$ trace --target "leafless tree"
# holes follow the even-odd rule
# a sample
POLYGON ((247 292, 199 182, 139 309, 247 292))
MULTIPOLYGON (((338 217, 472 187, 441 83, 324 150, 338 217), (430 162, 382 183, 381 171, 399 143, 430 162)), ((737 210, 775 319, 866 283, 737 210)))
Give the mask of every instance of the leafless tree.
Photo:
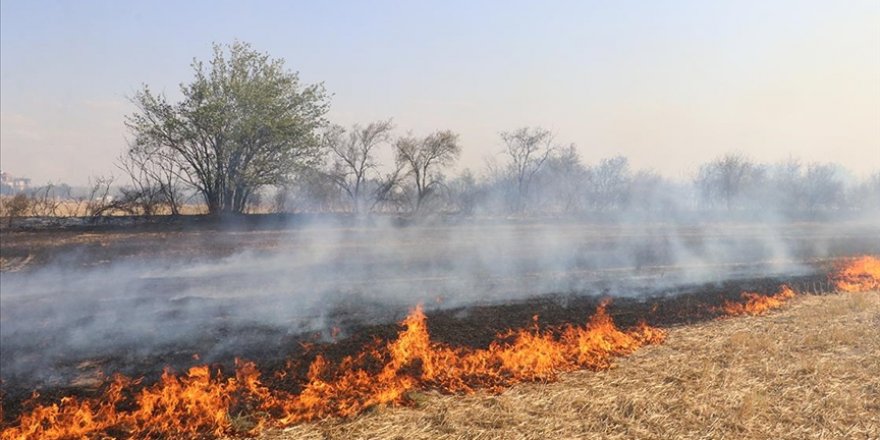
POLYGON ((615 156, 615 157, 603 159, 594 169, 591 175, 591 193, 594 207, 600 211, 621 207, 628 201, 631 176, 628 159, 622 156, 615 156))
POLYGON ((30 209, 32 214, 36 216, 47 217, 56 217, 58 214, 58 209, 61 205, 61 201, 57 194, 54 184, 50 183, 46 185, 35 189, 31 194, 31 205, 30 209))
POLYGON ((330 165, 326 175, 347 194, 351 200, 353 212, 360 213, 376 204, 376 199, 368 200, 368 196, 382 195, 388 191, 379 182, 379 194, 369 194, 368 185, 370 181, 377 182, 383 178, 379 175, 378 166, 375 157, 375 150, 384 144, 390 142, 390 134, 393 127, 391 120, 373 122, 364 127, 355 124, 349 131, 338 125, 331 126, 323 138, 324 144, 330 154, 330 165))
POLYGON ((3 198, 2 202, 3 206, 3 213, 7 220, 7 224, 9 227, 13 226, 14 220, 25 216, 30 208, 31 201, 25 193, 19 193, 12 197, 3 198))
POLYGON ((557 149, 555 153, 548 157, 545 162, 535 176, 535 191, 546 202, 540 207, 544 211, 553 211, 563 213, 574 213, 583 209, 585 188, 590 178, 591 170, 585 167, 575 146, 572 144, 565 148, 557 149))
POLYGON ((89 185, 90 189, 88 197, 86 200, 86 211, 87 215, 93 218, 97 218, 111 213, 117 206, 114 202, 113 196, 111 195, 112 187, 115 178, 111 176, 100 176, 89 179, 89 185))
POLYGON ((740 154, 728 154, 701 166, 695 181, 697 187, 705 200, 711 202, 722 201, 728 210, 732 209, 736 202, 746 194, 761 178, 761 168, 740 154))
POLYGON ((161 150, 147 148, 137 145, 132 145, 126 153, 117 160, 117 166, 129 176, 131 186, 122 188, 123 197, 131 204, 138 207, 141 213, 145 215, 155 215, 159 207, 163 205, 167 206, 172 215, 179 215, 182 201, 181 182, 181 169, 178 163, 161 150))
POLYGON ((409 135, 398 139, 395 144, 396 150, 396 161, 398 165, 407 175, 412 177, 415 190, 415 212, 420 212, 426 200, 442 182, 442 168, 454 163, 458 158, 462 150, 458 142, 458 135, 448 130, 435 132, 421 139, 409 135))
POLYGON ((777 209, 791 214, 802 209, 805 196, 803 183, 804 175, 804 168, 799 160, 795 158, 790 158, 785 161, 771 165, 768 169, 768 184, 765 192, 761 196, 759 201, 768 208, 777 209))
POLYGON ((824 209, 831 209, 839 207, 843 201, 844 185, 839 176, 839 170, 837 166, 833 164, 828 164, 812 163, 807 166, 804 177, 804 199, 805 209, 812 214, 824 209))
POLYGON ((872 174, 863 182, 851 188, 848 197, 848 204, 855 209, 872 210, 880 211, 880 171, 877 171, 872 174))
POLYGON ((509 157, 510 163, 509 165, 516 185, 516 191, 514 211, 521 212, 525 209, 524 200, 528 193, 533 178, 553 152, 553 135, 550 131, 540 127, 531 128, 525 127, 512 131, 499 133, 505 145, 505 154, 509 157))
POLYGON ((372 202, 369 208, 370 211, 375 211, 383 208, 386 210, 391 209, 397 211, 402 207, 402 194, 400 186, 401 180, 403 176, 404 164, 395 161, 395 166, 391 171, 386 173, 367 182, 370 189, 371 199, 372 202))
POLYGON ((342 210, 344 206, 347 207, 347 195, 333 182, 327 178, 326 174, 316 169, 301 172, 283 186, 278 188, 279 194, 276 195, 274 203, 276 212, 336 212, 342 210))
POLYGON ((473 215, 477 207, 479 192, 477 179, 469 169, 465 169, 461 175, 451 181, 448 185, 449 199, 452 209, 460 214, 467 215, 473 215))

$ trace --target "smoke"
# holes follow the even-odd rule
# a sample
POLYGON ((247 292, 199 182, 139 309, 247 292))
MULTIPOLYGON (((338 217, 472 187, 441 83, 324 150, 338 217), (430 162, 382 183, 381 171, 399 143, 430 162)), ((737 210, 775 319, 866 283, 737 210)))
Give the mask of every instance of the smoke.
POLYGON ((601 224, 572 221, 474 221, 458 224, 428 222, 399 227, 376 220, 368 225, 313 224, 280 231, 253 231, 249 233, 283 235, 270 250, 242 250, 224 258, 183 256, 132 258, 84 267, 95 256, 80 252, 28 272, 4 273, 0 281, 0 341, 4 383, 63 384, 83 368, 83 361, 109 362, 115 370, 127 365, 134 371, 190 360, 195 353, 204 361, 280 353, 299 335, 353 328, 360 323, 396 321, 409 308, 420 303, 428 309, 508 302, 543 294, 593 294, 631 296, 662 292, 681 285, 720 282, 738 277, 799 274, 810 270, 809 263, 823 258, 880 251, 880 227, 875 223, 822 223, 796 224, 774 221, 731 223, 685 221, 601 224))

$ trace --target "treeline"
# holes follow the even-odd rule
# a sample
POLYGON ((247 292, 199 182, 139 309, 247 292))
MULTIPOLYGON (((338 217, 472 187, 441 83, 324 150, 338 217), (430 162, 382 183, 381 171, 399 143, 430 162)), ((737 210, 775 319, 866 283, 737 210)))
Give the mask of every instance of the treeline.
MULTIPOLYGON (((778 213, 791 218, 880 210, 880 172, 858 183, 836 164, 804 164, 794 159, 781 164, 760 164, 738 154, 728 154, 694 169, 692 179, 672 180, 649 170, 633 170, 627 158, 618 155, 591 164, 583 160, 573 144, 560 143, 548 129, 529 126, 499 133, 500 152, 476 172, 453 173, 463 147, 456 133, 446 129, 425 134, 401 133, 389 119, 344 128, 325 119, 331 101, 322 84, 302 84, 297 73, 286 70, 283 61, 252 49, 245 43, 236 42, 228 46, 215 45, 211 62, 193 61, 194 79, 181 86, 181 99, 175 103, 145 86, 131 98, 137 110, 126 119, 132 140, 116 163, 129 182, 118 188, 112 178, 95 178, 87 197, 80 197, 76 211, 95 216, 123 213, 138 215, 183 214, 183 206, 201 205, 208 214, 231 214, 261 211, 288 212, 391 213, 417 215, 432 213, 522 216, 557 215, 600 216, 716 212, 720 215, 778 213)), ((59 188, 43 187, 4 203, 6 212, 57 215, 59 188)))
MULTIPOLYGON (((784 219, 809 219, 868 212, 880 213, 880 171, 863 180, 854 179, 845 169, 830 163, 803 163, 796 159, 764 165, 737 154, 728 154, 700 166, 689 180, 673 180, 650 170, 633 170, 627 158, 618 156, 587 164, 573 145, 553 144, 550 132, 540 128, 526 128, 500 134, 499 140, 507 147, 478 171, 451 172, 461 149, 453 132, 438 132, 420 139, 411 135, 394 138, 391 121, 380 121, 347 129, 332 125, 322 136, 323 157, 280 185, 263 187, 251 194, 242 212, 384 214, 414 215, 435 213, 471 216, 577 216, 605 218, 619 215, 662 218, 713 213, 718 216, 755 217, 777 216, 784 219), (395 158, 389 163, 380 163, 379 155, 395 158)), ((66 185, 38 187, 6 201, 7 216, 98 216, 123 213, 137 215, 180 214, 181 206, 199 204, 200 195, 175 178, 165 183, 134 175, 137 184, 114 187, 111 178, 94 179, 89 189, 74 197, 66 185)), ((129 171, 141 172, 136 166, 129 171)))
MULTIPOLYGON (((642 217, 712 213, 727 215, 761 217, 775 215, 790 219, 826 217, 849 212, 880 211, 880 171, 860 182, 836 164, 802 162, 796 159, 774 164, 760 164, 738 154, 728 154, 700 166, 692 178, 684 181, 670 179, 650 170, 634 170, 626 157, 616 156, 589 163, 583 160, 574 145, 554 145, 550 131, 539 128, 524 128, 500 134, 500 141, 506 148, 483 166, 478 175, 468 170, 454 176, 438 166, 430 179, 429 190, 420 192, 413 177, 399 161, 383 168, 371 153, 359 156, 372 165, 362 174, 344 165, 361 162, 342 160, 333 152, 323 165, 301 175, 272 194, 271 207, 276 212, 389 212, 402 214, 424 212, 485 216, 580 216, 613 217, 617 215, 636 215, 642 217)), ((370 132, 370 127, 387 126, 387 121, 354 128, 349 133, 370 132)), ((394 151, 397 144, 387 139, 388 146, 394 151)))

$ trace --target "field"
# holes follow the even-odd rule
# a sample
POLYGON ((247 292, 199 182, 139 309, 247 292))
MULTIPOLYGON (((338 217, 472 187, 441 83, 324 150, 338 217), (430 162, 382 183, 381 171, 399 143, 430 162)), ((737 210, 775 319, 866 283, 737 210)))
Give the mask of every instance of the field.
POLYGON ((241 436, 272 438, 435 438, 582 438, 866 438, 876 424, 878 382, 867 373, 877 367, 878 294, 822 295, 837 290, 830 276, 854 255, 880 255, 880 228, 872 224, 769 224, 615 225, 568 222, 517 223, 490 221, 461 224, 356 224, 348 220, 307 224, 279 223, 99 225, 78 228, 3 231, 1 252, 3 273, 1 318, 3 427, 12 428, 27 413, 42 427, 72 423, 80 429, 57 435, 44 432, 23 438, 93 435, 177 438, 241 436), (729 317, 754 300, 784 303, 782 310, 758 317, 729 317), (168 415, 126 412, 154 394, 168 415), (54 416, 44 411, 63 397, 69 397, 54 416), (75 419, 96 409, 87 427, 75 419), (323 397, 307 403, 309 392, 323 397), (792 286, 791 302, 782 284, 792 286))
POLYGON ((665 344, 645 348, 619 361, 614 369, 597 372, 582 371, 567 374, 556 383, 522 384, 497 395, 481 393, 468 396, 449 396, 430 393, 417 395, 414 408, 379 408, 353 420, 335 420, 297 426, 261 436, 265 439, 456 439, 460 438, 537 439, 557 438, 650 439, 876 439, 880 429, 880 313, 880 293, 846 295, 810 296, 797 299, 784 309, 765 316, 729 318, 671 328, 665 344))

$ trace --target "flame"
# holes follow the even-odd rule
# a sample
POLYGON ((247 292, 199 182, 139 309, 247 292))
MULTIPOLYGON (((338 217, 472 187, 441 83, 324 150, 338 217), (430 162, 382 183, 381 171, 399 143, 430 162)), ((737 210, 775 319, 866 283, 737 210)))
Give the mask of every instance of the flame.
POLYGON ((726 301, 721 308, 724 314, 729 316, 748 315, 760 315, 777 308, 781 307, 784 303, 792 298, 797 294, 788 285, 782 285, 776 294, 768 296, 752 292, 741 292, 741 298, 746 302, 742 303, 726 301))
MULTIPOLYGON (((113 378, 102 395, 92 398, 66 397, 52 404, 27 403, 32 409, 19 417, 17 425, 1 431, 0 440, 114 437, 137 438, 190 438, 241 433, 255 434, 270 426, 282 426, 333 416, 351 416, 378 404, 409 404, 408 393, 418 389, 431 389, 447 393, 469 393, 479 389, 495 391, 519 382, 555 380, 559 373, 584 368, 597 370, 611 368, 614 357, 626 355, 645 345, 662 343, 666 332, 641 322, 635 328, 625 331, 618 328, 606 311, 607 303, 603 303, 584 326, 570 325, 540 330, 536 318, 533 326, 499 335, 487 348, 454 347, 431 341, 425 313, 419 306, 404 320, 397 338, 384 344, 378 340, 357 355, 346 357, 335 366, 319 354, 310 365, 307 376, 297 393, 267 387, 260 379, 261 373, 253 363, 236 361, 236 375, 228 378, 204 365, 191 368, 185 375, 178 376, 167 370, 154 385, 142 386, 139 381, 118 375, 113 378)), ((272 377, 282 380, 290 374, 277 371, 272 377)))
POLYGON ((837 289, 844 292, 863 292, 875 290, 880 290, 880 258, 872 256, 863 256, 851 260, 840 267, 831 277, 834 282, 837 289))

